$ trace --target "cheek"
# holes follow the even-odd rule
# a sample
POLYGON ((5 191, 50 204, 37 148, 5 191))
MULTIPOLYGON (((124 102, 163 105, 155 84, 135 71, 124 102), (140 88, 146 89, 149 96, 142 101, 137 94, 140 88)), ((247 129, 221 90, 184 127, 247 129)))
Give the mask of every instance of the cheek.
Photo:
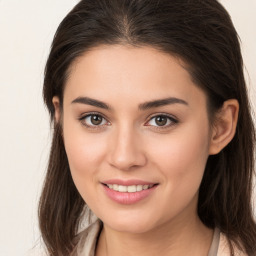
POLYGON ((184 209, 190 209, 194 212, 196 211, 197 203, 197 198, 198 192, 204 172, 205 167, 208 156, 208 134, 207 130, 199 130, 196 128, 191 127, 187 130, 178 130, 180 131, 167 136, 166 139, 151 141, 152 143, 149 148, 154 146, 155 150, 151 152, 151 162, 161 174, 162 191, 162 200, 157 200, 156 205, 159 209, 164 209, 165 215, 164 220, 168 220, 171 217, 177 216, 182 213, 184 209))
POLYGON ((105 144, 101 142, 103 138, 98 134, 89 134, 84 132, 84 128, 79 124, 72 124, 72 122, 67 119, 64 123, 63 133, 64 137, 64 142, 70 169, 73 180, 79 192, 86 202, 85 196, 90 195, 91 188, 98 182, 97 176, 98 172, 101 168, 102 160, 106 151, 105 144))
POLYGON ((178 169, 180 173, 188 173, 193 170, 195 171, 203 168, 197 168, 204 166, 206 161, 208 157, 209 143, 209 133, 207 127, 198 127, 197 124, 183 127, 169 135, 164 139, 159 141, 157 146, 157 141, 153 142, 154 146, 155 158, 160 160, 158 162, 163 164, 163 166, 169 167, 170 171, 178 169))
POLYGON ((79 136, 79 134, 76 134, 71 137, 67 136, 65 138, 65 146, 69 162, 71 169, 71 171, 81 172, 81 175, 87 173, 88 173, 88 171, 94 172, 97 166, 96 167, 97 161, 98 163, 101 158, 102 152, 102 148, 100 144, 98 144, 93 140, 89 138, 79 136))
POLYGON ((152 144, 149 148, 154 146, 154 151, 151 152, 151 162, 160 170, 163 177, 166 182, 166 186, 172 195, 176 194, 177 196, 181 197, 194 194, 198 191, 204 172, 205 167, 208 157, 209 139, 208 141, 209 135, 208 130, 204 127, 199 128, 191 125, 190 127, 186 127, 167 136, 166 139, 157 141, 152 141, 152 144))
POLYGON ((104 143, 102 143, 102 136, 98 133, 89 133, 85 131, 85 127, 78 121, 74 120, 71 115, 67 110, 67 115, 64 116, 63 125, 63 129, 64 143, 70 166, 72 170, 80 171, 84 173, 88 170, 93 171, 92 166, 99 162, 102 157, 104 150, 104 143))

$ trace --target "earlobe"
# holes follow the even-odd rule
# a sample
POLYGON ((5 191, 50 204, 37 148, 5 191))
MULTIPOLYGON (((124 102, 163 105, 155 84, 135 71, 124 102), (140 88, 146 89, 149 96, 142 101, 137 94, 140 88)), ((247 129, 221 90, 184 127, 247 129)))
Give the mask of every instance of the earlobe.
POLYGON ((60 120, 60 102, 59 97, 55 96, 54 96, 52 100, 53 106, 54 104, 55 114, 54 112, 55 121, 57 124, 60 120))
POLYGON ((221 109, 217 114, 213 129, 212 130, 211 138, 209 150, 209 155, 214 155, 219 153, 233 138, 235 134, 236 130, 239 108, 239 104, 237 100, 235 99, 232 99, 225 101, 221 109))

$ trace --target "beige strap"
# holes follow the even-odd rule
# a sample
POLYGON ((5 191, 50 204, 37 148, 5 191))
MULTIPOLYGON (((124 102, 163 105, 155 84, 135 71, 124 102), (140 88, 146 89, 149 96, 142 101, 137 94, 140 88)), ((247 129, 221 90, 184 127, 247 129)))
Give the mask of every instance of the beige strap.
POLYGON ((217 256, 219 244, 220 238, 220 230, 217 228, 215 228, 212 242, 208 255, 209 256, 217 256))

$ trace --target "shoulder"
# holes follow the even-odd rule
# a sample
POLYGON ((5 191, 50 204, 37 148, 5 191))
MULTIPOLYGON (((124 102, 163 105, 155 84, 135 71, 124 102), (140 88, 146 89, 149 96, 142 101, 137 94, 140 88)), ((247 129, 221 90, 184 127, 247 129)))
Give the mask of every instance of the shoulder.
POLYGON ((92 222, 87 225, 86 228, 80 231, 77 236, 77 244, 72 254, 70 255, 78 255, 89 256, 94 255, 94 253, 96 246, 97 240, 102 228, 102 222, 98 219, 95 218, 92 222))
MULTIPOLYGON (((217 256, 231 256, 231 253, 228 240, 225 234, 221 233, 220 234, 219 246, 217 256)), ((247 256, 247 254, 246 254, 237 248, 237 247, 233 242, 232 244, 234 248, 234 256, 247 256)))

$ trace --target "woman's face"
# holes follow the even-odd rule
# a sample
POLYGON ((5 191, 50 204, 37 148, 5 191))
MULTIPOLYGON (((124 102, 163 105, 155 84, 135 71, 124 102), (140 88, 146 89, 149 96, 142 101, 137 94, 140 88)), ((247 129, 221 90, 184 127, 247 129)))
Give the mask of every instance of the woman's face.
POLYGON ((78 191, 92 211, 110 228, 120 231, 138 233, 145 232, 169 223, 176 223, 180 221, 188 220, 196 216, 198 195, 199 188, 203 175, 210 148, 211 130, 207 114, 206 97, 203 91, 193 83, 188 73, 182 66, 182 62, 176 58, 149 47, 136 48, 125 46, 116 45, 114 46, 100 46, 86 53, 73 64, 71 70, 64 93, 63 116, 63 131, 64 141, 72 176, 78 191))

